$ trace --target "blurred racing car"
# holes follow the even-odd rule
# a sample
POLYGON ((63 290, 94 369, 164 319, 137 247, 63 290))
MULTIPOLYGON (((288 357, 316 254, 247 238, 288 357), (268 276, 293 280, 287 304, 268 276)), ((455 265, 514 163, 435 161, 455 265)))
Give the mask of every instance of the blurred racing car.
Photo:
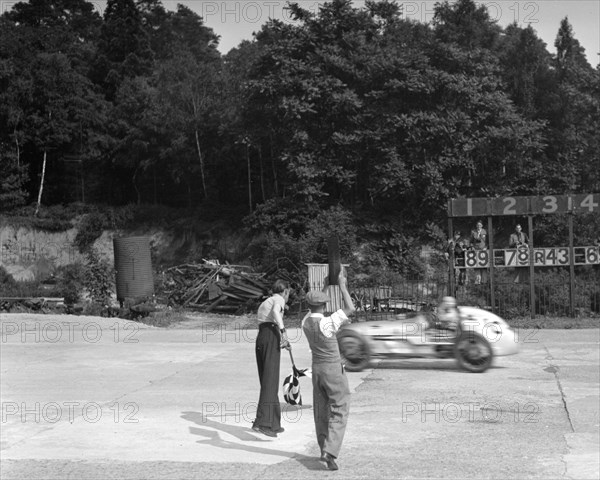
POLYGON ((395 316, 393 320, 371 321, 348 324, 339 330, 337 337, 340 351, 348 371, 359 371, 368 367, 373 358, 455 358, 461 368, 470 372, 484 372, 491 366, 495 356, 509 355, 518 353, 517 337, 506 321, 491 312, 473 307, 462 307, 455 307, 458 312, 458 320, 450 329, 439 317, 436 312, 417 312, 395 316))

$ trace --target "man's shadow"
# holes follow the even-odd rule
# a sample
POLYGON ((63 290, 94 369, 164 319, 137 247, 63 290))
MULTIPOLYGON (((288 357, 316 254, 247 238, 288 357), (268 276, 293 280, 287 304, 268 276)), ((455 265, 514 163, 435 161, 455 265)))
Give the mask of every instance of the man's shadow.
MULTIPOLYGON (((277 440, 253 431, 250 426, 234 425, 218 422, 200 412, 190 411, 184 411, 180 417, 201 427, 189 427, 190 433, 204 438, 196 442, 200 444, 207 444, 218 448, 247 451, 253 453, 280 456, 291 460, 295 460, 309 470, 323 470, 323 464, 319 463, 319 458, 279 449, 259 446, 266 443, 270 444, 277 440), (235 437, 239 442, 226 440, 222 438, 221 432, 235 437)), ((310 408, 310 405, 302 406, 295 406, 285 405, 286 410, 299 410, 310 408)))

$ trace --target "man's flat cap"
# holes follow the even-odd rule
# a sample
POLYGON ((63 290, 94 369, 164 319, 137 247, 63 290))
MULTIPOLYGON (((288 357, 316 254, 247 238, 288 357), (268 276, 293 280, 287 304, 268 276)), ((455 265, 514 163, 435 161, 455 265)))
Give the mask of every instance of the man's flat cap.
POLYGON ((306 296, 306 300, 309 305, 320 305, 329 302, 329 296, 325 293, 321 291, 310 291, 306 296))

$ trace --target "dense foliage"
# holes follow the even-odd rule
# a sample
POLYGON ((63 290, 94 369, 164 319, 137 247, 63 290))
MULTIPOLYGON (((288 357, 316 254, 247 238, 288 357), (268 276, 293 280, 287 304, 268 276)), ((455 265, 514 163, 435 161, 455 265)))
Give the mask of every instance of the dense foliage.
MULTIPOLYGON (((204 24, 203 19, 184 5, 168 12, 158 0, 109 0, 102 18, 87 0, 32 0, 15 4, 0 17, 0 203, 4 213, 34 204, 37 217, 49 206, 74 202, 112 206, 136 203, 200 209, 223 203, 247 215, 245 224, 256 240, 243 253, 256 257, 283 255, 298 261, 323 260, 325 237, 335 228, 345 250, 380 265, 407 272, 420 267, 406 261, 423 241, 442 240, 448 198, 600 192, 600 68, 590 66, 566 18, 558 27, 553 53, 530 26, 500 28, 474 0, 438 3, 430 25, 404 19, 399 3, 368 0, 363 8, 354 8, 349 0, 332 0, 314 14, 293 3, 288 6, 293 22, 268 21, 255 36, 223 56, 217 50, 219 36, 204 24)), ((581 227, 582 239, 590 240, 600 227, 597 215, 581 227)), ((542 218, 536 227, 552 235, 554 220, 542 218)), ((102 228, 102 218, 88 218, 90 230, 102 228)))

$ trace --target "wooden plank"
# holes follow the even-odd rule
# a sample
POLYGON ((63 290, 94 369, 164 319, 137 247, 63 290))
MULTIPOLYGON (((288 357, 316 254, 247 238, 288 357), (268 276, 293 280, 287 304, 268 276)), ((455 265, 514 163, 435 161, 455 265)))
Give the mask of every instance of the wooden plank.
POLYGON ((229 286, 232 288, 237 289, 248 293, 254 296, 258 297, 262 297, 266 293, 264 291, 256 289, 240 283, 237 283, 229 286))
POLYGON ((247 301, 249 299, 238 295, 229 291, 225 291, 225 289, 222 293, 226 296, 232 298, 243 301, 247 301))
POLYGON ((268 291, 270 287, 270 285, 266 282, 259 279, 254 279, 244 272, 241 272, 241 276, 242 276, 244 280, 246 280, 251 283, 264 290, 268 291))
POLYGON ((193 303, 197 303, 209 286, 214 279, 218 274, 218 270, 208 275, 209 278, 204 281, 200 284, 198 286, 194 294, 184 297, 184 301, 190 301, 193 303))
POLYGON ((209 312, 218 305, 227 299, 227 296, 223 295, 221 295, 217 300, 212 303, 206 308, 206 312, 209 312))

